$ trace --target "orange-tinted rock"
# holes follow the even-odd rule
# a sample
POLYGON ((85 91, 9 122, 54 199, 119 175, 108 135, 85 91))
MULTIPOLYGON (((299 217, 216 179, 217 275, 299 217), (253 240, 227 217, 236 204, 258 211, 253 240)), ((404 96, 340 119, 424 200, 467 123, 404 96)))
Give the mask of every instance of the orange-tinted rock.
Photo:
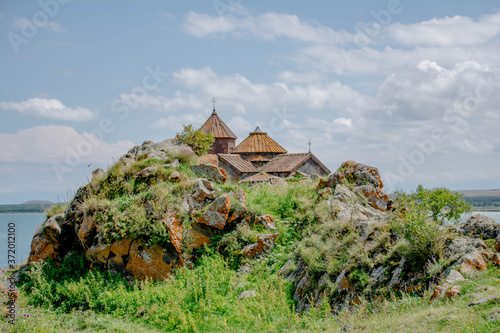
POLYGON ((64 223, 64 214, 58 214, 46 220, 42 225, 39 232, 33 238, 31 245, 31 251, 28 259, 28 263, 40 261, 44 261, 49 258, 55 259, 59 258, 59 252, 63 245, 59 241, 62 230, 59 223, 64 223))
POLYGON ((201 214, 198 219, 198 223, 204 224, 209 226, 220 230, 224 229, 225 224, 228 219, 230 211, 231 206, 229 197, 225 194, 224 194, 213 201, 201 214))
POLYGON ((225 170, 221 168, 218 168, 220 173, 222 174, 225 179, 227 179, 227 174, 225 170))
POLYGON ((155 280, 162 280, 168 278, 173 265, 165 263, 163 260, 163 250, 161 246, 157 244, 150 247, 146 247, 146 242, 141 238, 137 238, 132 242, 129 253, 129 259, 126 268, 126 272, 134 276, 134 278, 141 280, 148 278, 155 280))
POLYGON ((98 244, 91 247, 86 251, 86 255, 89 260, 93 263, 103 264, 107 264, 108 259, 110 254, 110 246, 106 244, 98 244))
POLYGON ((483 271, 487 270, 487 266, 485 261, 482 255, 478 252, 474 252, 466 255, 462 258, 463 262, 459 269, 458 269, 460 273, 471 274, 475 271, 483 271))
POLYGON ((212 165, 219 166, 219 163, 217 155, 213 154, 209 154, 199 157, 196 163, 199 164, 210 164, 212 165))
POLYGON ((38 234, 34 236, 31 245, 31 251, 28 260, 29 264, 40 261, 44 261, 49 258, 56 259, 59 257, 57 250, 58 248, 58 244, 54 244, 47 236, 43 234, 38 234))
POLYGON ((132 238, 124 238, 124 239, 117 241, 113 242, 110 248, 110 250, 114 255, 119 256, 128 255, 129 253, 130 247, 133 240, 132 238))
POLYGON ((262 226, 267 229, 275 230, 277 229, 275 224, 274 219, 272 215, 268 214, 269 215, 257 216, 255 219, 255 224, 261 225, 262 226))
POLYGON ((96 231, 96 227, 97 225, 93 217, 85 216, 82 222, 79 227, 77 235, 81 242, 87 247, 91 244, 94 237, 95 237, 96 231))
POLYGON ((439 298, 443 296, 448 288, 449 288, 449 284, 445 283, 444 285, 436 285, 434 288, 433 294, 431 296, 431 300, 434 300, 439 298))
POLYGON ((459 295, 461 290, 460 286, 452 285, 445 293, 445 295, 449 298, 455 298, 459 295))
POLYGON ((217 183, 223 183, 227 180, 227 176, 226 174, 221 172, 221 168, 220 170, 217 166, 210 164, 197 164, 190 167, 190 169, 195 173, 203 176, 209 180, 214 181, 217 183))
POLYGON ((245 247, 242 251, 243 256, 251 258, 255 257, 262 254, 267 253, 274 247, 274 241, 279 235, 279 233, 272 234, 264 234, 259 236, 256 243, 251 244, 245 247))
POLYGON ((170 241, 176 250, 178 254, 181 254, 182 250, 182 221, 176 216, 172 214, 172 215, 168 216, 166 222, 167 227, 170 235, 170 241))

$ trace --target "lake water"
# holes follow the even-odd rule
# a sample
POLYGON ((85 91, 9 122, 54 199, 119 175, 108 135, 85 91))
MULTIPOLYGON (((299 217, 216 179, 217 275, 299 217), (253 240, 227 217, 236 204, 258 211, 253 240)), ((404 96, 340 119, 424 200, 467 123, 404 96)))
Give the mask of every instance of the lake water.
POLYGON ((24 214, 21 213, 17 214, 0 214, 0 268, 8 267, 8 227, 9 223, 15 223, 15 256, 16 264, 20 264, 25 263, 29 255, 31 242, 37 228, 44 222, 46 215, 42 213, 38 214, 24 214))
MULTIPOLYGON (((7 252, 8 241, 7 237, 8 231, 8 224, 12 222, 16 224, 16 264, 25 263, 29 255, 31 242, 35 232, 45 219, 45 214, 0 214, 0 268, 8 267, 7 252)), ((462 220, 465 221, 472 215, 482 214, 493 219, 498 223, 500 223, 500 212, 473 212, 463 216, 462 220)))
POLYGON ((468 218, 473 215, 478 215, 478 214, 486 216, 491 218, 497 222, 498 223, 500 223, 500 212, 496 212, 491 211, 491 212, 486 211, 480 212, 475 211, 468 214, 464 214, 462 217, 462 221, 466 222, 468 218))

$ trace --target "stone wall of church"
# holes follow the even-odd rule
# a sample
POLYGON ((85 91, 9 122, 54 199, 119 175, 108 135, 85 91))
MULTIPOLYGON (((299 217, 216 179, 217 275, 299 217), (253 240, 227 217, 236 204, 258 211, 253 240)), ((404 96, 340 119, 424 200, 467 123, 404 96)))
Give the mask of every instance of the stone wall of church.
POLYGON ((223 154, 227 154, 231 153, 235 146, 235 139, 225 138, 216 138, 211 150, 209 153, 214 154, 219 154, 219 153, 223 154))
POLYGON ((304 173, 304 174, 313 175, 325 176, 326 174, 315 161, 310 158, 297 169, 297 171, 304 173))

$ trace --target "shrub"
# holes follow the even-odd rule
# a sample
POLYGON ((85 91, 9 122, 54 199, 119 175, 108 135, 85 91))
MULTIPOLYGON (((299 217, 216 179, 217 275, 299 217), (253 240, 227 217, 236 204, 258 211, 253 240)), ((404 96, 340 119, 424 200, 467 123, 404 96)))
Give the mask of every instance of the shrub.
POLYGON ((184 130, 180 133, 177 133, 176 140, 189 146, 193 151, 193 152, 199 156, 204 155, 211 148, 213 143, 214 143, 215 139, 212 133, 205 134, 199 130, 194 129, 193 125, 183 125, 184 130))
POLYGON ((413 264, 415 269, 423 267, 427 260, 433 256, 439 259, 442 257, 445 243, 447 239, 447 232, 436 220, 429 218, 429 213, 428 206, 417 201, 414 195, 406 195, 400 191, 397 195, 397 206, 392 223, 392 227, 395 232, 407 241, 406 255, 413 264))
POLYGON ((442 225, 446 222, 457 222, 460 220, 460 216, 464 213, 470 212, 471 206, 465 200, 461 198, 462 194, 460 193, 454 193, 445 188, 439 188, 427 189, 420 185, 419 185, 415 193, 410 194, 410 197, 418 201, 418 203, 425 207, 422 209, 427 209, 429 214, 434 221, 442 225))
POLYGON ((172 160, 177 159, 182 164, 192 165, 196 159, 196 155, 193 150, 191 150, 187 148, 178 148, 170 152, 170 159, 172 160))
POLYGON ((57 204, 52 206, 46 209, 45 208, 45 213, 47 217, 47 218, 51 218, 51 217, 61 213, 64 213, 68 207, 69 205, 69 203, 63 204, 59 203, 57 204))

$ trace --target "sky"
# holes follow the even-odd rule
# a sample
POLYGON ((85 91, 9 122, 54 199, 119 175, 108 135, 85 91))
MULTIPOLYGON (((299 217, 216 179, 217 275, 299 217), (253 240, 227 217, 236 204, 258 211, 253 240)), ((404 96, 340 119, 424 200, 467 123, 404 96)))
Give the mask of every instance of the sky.
POLYGON ((429 187, 447 187, 453 190, 500 188, 500 20, 500 5, 498 1, 373 0, 369 1, 217 0, 195 1, 115 1, 51 0, 29 1, 0 0, 0 204, 20 203, 27 200, 66 201, 91 178, 92 169, 109 167, 131 148, 148 140, 156 142, 174 137, 186 124, 201 126, 212 112, 211 99, 215 96, 217 112, 238 137, 237 144, 258 126, 290 152, 307 152, 310 139, 312 152, 333 171, 347 159, 377 167, 388 192, 398 189, 412 191, 419 184, 429 187))

